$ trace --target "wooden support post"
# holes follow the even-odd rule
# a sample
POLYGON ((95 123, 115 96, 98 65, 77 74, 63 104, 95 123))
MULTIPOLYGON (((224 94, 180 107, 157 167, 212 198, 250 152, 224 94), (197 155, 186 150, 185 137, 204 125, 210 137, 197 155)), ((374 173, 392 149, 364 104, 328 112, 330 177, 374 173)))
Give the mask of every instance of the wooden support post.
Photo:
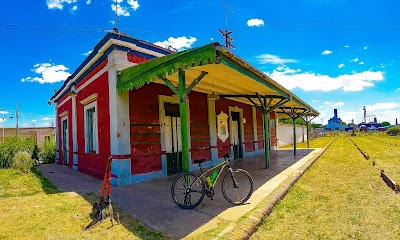
MULTIPOLYGON (((296 154, 296 141, 297 143, 296 134, 296 117, 292 117, 293 123, 293 143, 294 149, 293 147, 294 153, 295 156, 296 154)), ((292 116, 296 115, 295 114, 293 109, 291 109, 292 116)))
POLYGON ((310 148, 309 141, 309 123, 308 116, 306 116, 306 123, 307 137, 307 148, 310 148))
POLYGON ((269 113, 265 111, 264 113, 263 111, 264 123, 264 151, 265 153, 266 169, 268 169, 270 164, 270 157, 269 140, 269 113))
POLYGON ((180 117, 181 130, 182 152, 182 168, 183 172, 189 172, 189 133, 188 124, 187 105, 185 93, 186 89, 185 71, 179 69, 178 72, 179 77, 178 90, 179 101, 180 117))

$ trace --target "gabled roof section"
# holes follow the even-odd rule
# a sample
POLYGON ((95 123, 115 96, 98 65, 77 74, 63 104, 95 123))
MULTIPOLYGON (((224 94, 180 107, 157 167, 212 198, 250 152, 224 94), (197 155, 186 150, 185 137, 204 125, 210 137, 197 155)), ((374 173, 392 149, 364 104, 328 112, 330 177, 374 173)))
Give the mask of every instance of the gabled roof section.
POLYGON ((92 52, 64 82, 60 89, 52 96, 50 100, 56 102, 63 96, 70 90, 72 86, 76 84, 83 78, 98 64, 107 57, 108 53, 113 49, 123 50, 129 52, 131 51, 141 55, 146 55, 143 57, 152 58, 156 57, 146 54, 137 52, 132 50, 125 46, 112 44, 105 49, 104 50, 104 46, 111 40, 118 40, 122 43, 133 44, 137 46, 163 55, 167 55, 173 52, 156 45, 134 38, 127 35, 123 33, 112 32, 108 32, 95 46, 92 52))
MULTIPOLYGON (((199 71, 208 73, 198 85, 193 90, 208 93, 214 92, 227 98, 233 98, 237 99, 243 96, 256 93, 262 95, 275 96, 276 98, 268 103, 272 106, 280 101, 279 97, 290 100, 283 106, 296 109, 300 112, 307 111, 307 115, 317 116, 320 113, 303 101, 294 94, 248 63, 217 43, 212 43, 204 46, 172 54, 155 59, 120 71, 118 75, 117 88, 119 93, 123 93, 133 89, 137 89, 148 83, 155 82, 163 84, 162 78, 166 78, 177 87, 178 79, 177 69, 185 70, 187 78, 194 78, 199 75, 199 71)), ((248 103, 247 99, 241 100, 248 103)))

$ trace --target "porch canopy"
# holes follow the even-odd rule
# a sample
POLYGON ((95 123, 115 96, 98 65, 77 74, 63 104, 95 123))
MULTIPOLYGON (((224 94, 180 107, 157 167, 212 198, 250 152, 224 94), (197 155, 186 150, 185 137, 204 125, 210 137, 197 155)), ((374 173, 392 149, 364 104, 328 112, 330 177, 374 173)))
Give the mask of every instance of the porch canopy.
POLYGON ((266 163, 266 167, 269 168, 269 112, 276 110, 277 118, 287 118, 288 116, 295 120, 297 118, 307 116, 318 116, 319 113, 295 95, 261 72, 242 59, 236 56, 227 49, 217 43, 212 43, 204 46, 168 55, 122 70, 118 74, 117 89, 120 94, 133 89, 137 89, 148 83, 153 82, 164 84, 168 86, 180 99, 180 104, 183 166, 184 172, 189 169, 187 113, 186 98, 189 92, 194 89, 199 92, 216 95, 241 102, 249 103, 261 110, 264 116, 264 132, 266 163))

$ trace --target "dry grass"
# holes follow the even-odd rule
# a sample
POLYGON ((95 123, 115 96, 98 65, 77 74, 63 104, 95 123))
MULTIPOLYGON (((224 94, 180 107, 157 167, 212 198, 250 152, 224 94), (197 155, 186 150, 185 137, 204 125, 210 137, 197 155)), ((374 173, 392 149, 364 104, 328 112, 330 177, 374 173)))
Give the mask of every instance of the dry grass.
POLYGON ((21 174, 15 170, 9 169, 0 169, 0 176, 1 180, 0 187, 0 239, 166 239, 165 235, 150 230, 143 226, 136 220, 124 215, 121 212, 121 224, 108 229, 112 225, 108 219, 104 222, 87 231, 83 230, 90 222, 89 214, 91 210, 91 203, 98 198, 93 195, 79 195, 73 192, 58 192, 55 187, 38 173, 21 174))
MULTIPOLYGON (((265 218, 263 223, 256 233, 252 236, 252 239, 397 239, 400 234, 400 226, 397 221, 400 217, 400 195, 393 193, 379 177, 379 169, 372 166, 371 162, 364 159, 347 137, 340 137, 325 153, 300 179, 290 190, 288 194, 275 208, 269 217, 265 218)), ((400 159, 385 159, 393 165, 399 165, 400 159)), ((375 144, 375 149, 386 149, 383 144, 375 144)))

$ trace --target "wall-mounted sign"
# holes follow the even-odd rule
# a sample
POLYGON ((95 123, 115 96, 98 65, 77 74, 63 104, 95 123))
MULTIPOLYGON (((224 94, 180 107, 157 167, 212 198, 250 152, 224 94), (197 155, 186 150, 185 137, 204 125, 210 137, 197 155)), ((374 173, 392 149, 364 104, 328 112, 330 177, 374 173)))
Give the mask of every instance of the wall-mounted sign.
POLYGON ((221 141, 225 142, 228 137, 229 137, 228 126, 228 115, 222 111, 221 112, 217 117, 217 126, 218 130, 217 133, 218 137, 221 141))

